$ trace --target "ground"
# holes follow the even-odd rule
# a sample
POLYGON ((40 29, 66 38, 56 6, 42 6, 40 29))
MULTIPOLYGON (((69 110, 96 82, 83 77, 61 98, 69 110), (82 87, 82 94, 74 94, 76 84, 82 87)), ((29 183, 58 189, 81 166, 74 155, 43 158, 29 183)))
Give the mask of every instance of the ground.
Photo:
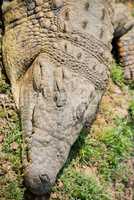
POLYGON ((15 104, 12 97, 9 84, 8 84, 4 75, 2 75, 0 82, 0 189, 0 200, 20 200, 23 198, 23 194, 24 188, 21 188, 22 182, 22 168, 21 159, 22 151, 21 153, 22 137, 21 132, 20 121, 18 113, 16 109, 15 104))

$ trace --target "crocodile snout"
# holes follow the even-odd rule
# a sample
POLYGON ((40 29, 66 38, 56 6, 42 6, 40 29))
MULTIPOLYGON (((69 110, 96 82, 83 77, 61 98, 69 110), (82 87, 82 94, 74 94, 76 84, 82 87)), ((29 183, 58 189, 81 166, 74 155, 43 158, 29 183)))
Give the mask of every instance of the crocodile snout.
POLYGON ((40 171, 37 167, 37 170, 35 170, 35 166, 34 165, 34 169, 27 169, 27 173, 26 171, 24 178, 26 187, 34 194, 37 195, 43 195, 49 193, 50 193, 52 187, 55 181, 55 178, 53 177, 52 176, 49 172, 40 173, 40 171))

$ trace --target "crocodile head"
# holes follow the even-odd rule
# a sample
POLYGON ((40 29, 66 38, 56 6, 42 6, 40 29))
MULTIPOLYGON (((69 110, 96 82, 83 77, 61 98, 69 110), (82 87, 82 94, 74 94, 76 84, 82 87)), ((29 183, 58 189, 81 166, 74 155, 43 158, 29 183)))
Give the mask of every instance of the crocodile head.
POLYGON ((56 179, 57 175, 67 159, 71 147, 78 137, 80 132, 84 125, 90 125, 95 116, 98 105, 105 89, 108 78, 107 62, 110 57, 110 47, 107 45, 111 42, 112 36, 112 24, 108 30, 107 25, 110 21, 109 11, 105 10, 104 1, 100 0, 90 0, 90 5, 88 0, 25 0, 4 1, 3 8, 4 33, 2 46, 3 56, 3 62, 8 76, 12 86, 12 90, 16 104, 21 114, 22 128, 24 141, 25 151, 23 158, 25 184, 32 192, 38 195, 42 195, 49 192, 56 179))

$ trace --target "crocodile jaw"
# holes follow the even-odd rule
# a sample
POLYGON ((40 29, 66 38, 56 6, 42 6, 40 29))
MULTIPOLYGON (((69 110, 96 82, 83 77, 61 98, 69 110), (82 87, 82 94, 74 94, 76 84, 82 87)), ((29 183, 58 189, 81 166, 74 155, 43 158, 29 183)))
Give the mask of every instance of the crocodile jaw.
POLYGON ((31 191, 37 195, 42 195, 49 192, 55 182, 57 175, 65 163, 72 146, 78 137, 80 132, 84 125, 88 122, 90 125, 95 116, 98 105, 102 95, 102 91, 97 92, 92 84, 82 77, 80 80, 79 76, 66 69, 59 70, 56 77, 55 66, 47 62, 46 64, 46 58, 44 54, 42 54, 38 57, 37 57, 33 64, 24 76, 20 89, 20 104, 24 142, 26 144, 27 152, 23 160, 25 169, 25 184, 31 191), (46 77, 48 77, 47 82, 46 77))

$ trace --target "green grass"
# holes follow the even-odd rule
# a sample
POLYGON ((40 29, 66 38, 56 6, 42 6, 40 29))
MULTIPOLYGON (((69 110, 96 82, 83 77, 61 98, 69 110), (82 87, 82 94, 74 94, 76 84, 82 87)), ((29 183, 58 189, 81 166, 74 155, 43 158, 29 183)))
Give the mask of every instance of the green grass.
POLYGON ((123 68, 120 64, 114 63, 111 68, 111 77, 112 81, 122 89, 124 89, 125 85, 129 86, 129 87, 132 91, 134 88, 134 81, 132 80, 126 80, 125 81, 123 68))
POLYGON ((4 177, 5 184, 3 188, 2 189, 3 194, 5 198, 5 199, 12 200, 21 200, 23 199, 24 191, 24 187, 22 187, 22 182, 23 180, 21 172, 22 165, 21 158, 21 149, 22 139, 20 127, 19 122, 18 120, 14 125, 14 126, 8 133, 5 138, 3 145, 2 151, 4 155, 4 159, 9 163, 9 166, 11 166, 11 174, 15 174, 10 177, 10 173, 9 172, 9 176, 4 177), (17 146, 16 149, 12 149, 12 145, 14 142, 17 146), (13 181, 12 179, 13 177, 13 181))
POLYGON ((124 86, 125 81, 124 78, 124 74, 121 66, 120 65, 115 63, 115 65, 114 63, 112 67, 111 68, 111 77, 114 83, 121 87, 122 89, 124 86))
MULTIPOLYGON (((22 141, 20 126, 19 122, 20 121, 16 122, 15 126, 12 128, 6 136, 5 141, 4 139, 3 150, 5 153, 14 153, 11 148, 11 144, 14 142, 15 142, 19 145, 21 145, 22 141)), ((15 150, 15 154, 18 154, 20 152, 20 148, 18 148, 16 152, 15 150)))
POLYGON ((6 189, 6 195, 5 196, 7 200, 22 200, 23 198, 24 192, 24 188, 23 190, 17 182, 12 182, 10 183, 9 183, 6 189))
POLYGON ((10 85, 6 82, 5 77, 6 76, 2 76, 2 79, 0 79, 0 93, 9 93, 10 91, 10 85))
POLYGON ((0 108, 0 118, 4 118, 8 115, 7 114, 3 109, 4 108, 0 108))
POLYGON ((0 107, 0 119, 1 121, 0 132, 3 136, 4 134, 4 140, 1 146, 0 159, 0 170, 4 171, 5 175, 4 176, 0 176, 0 183, 1 187, 0 192, 0 199, 3 200, 23 200, 24 188, 22 185, 23 178, 22 177, 22 173, 21 167, 22 169, 21 154, 21 150, 22 138, 20 122, 17 112, 12 104, 13 104, 11 92, 9 84, 6 81, 4 75, 0 81, 0 94, 4 94, 8 100, 5 104, 4 100, 3 99, 3 103, 0 107), (13 148, 13 144, 17 146, 15 148, 13 148))
POLYGON ((111 200, 110 195, 107 194, 105 188, 99 184, 93 176, 91 177, 84 174, 80 172, 76 172, 74 169, 70 168, 69 167, 66 171, 65 169, 63 176, 62 175, 61 180, 64 184, 64 187, 62 192, 62 196, 63 195, 67 193, 70 200, 74 200, 78 199, 83 200, 111 200))
POLYGON ((2 151, 8 155, 9 155, 10 159, 12 161, 12 165, 13 163, 15 167, 17 163, 20 163, 21 166, 21 152, 22 136, 20 127, 20 123, 18 120, 14 125, 14 127, 9 131, 4 140, 3 146, 2 147, 2 151), (12 150, 12 145, 14 142, 17 146, 18 147, 14 150, 13 148, 12 150))
POLYGON ((107 180, 113 180, 114 178, 114 174, 120 165, 121 162, 129 157, 133 154, 134 146, 133 144, 134 140, 134 127, 132 122, 127 119, 123 119, 117 118, 115 121, 115 127, 109 127, 105 128, 101 135, 100 134, 99 138, 93 139, 95 138, 90 138, 86 141, 84 145, 80 151, 80 162, 84 164, 93 164, 97 165, 99 174, 103 176, 107 182, 107 180))
POLYGON ((96 138, 89 137, 85 142, 79 153, 80 163, 88 165, 88 164, 97 165, 99 174, 103 176, 106 180, 110 180, 114 179, 114 174, 116 170, 119 166, 122 161, 128 158, 132 154, 133 150, 134 130, 134 128, 129 120, 123 119, 119 119, 117 118, 115 122, 116 127, 109 127, 105 129, 104 130, 100 137, 95 139, 96 138))
POLYGON ((134 11, 131 13, 134 18, 134 11))

